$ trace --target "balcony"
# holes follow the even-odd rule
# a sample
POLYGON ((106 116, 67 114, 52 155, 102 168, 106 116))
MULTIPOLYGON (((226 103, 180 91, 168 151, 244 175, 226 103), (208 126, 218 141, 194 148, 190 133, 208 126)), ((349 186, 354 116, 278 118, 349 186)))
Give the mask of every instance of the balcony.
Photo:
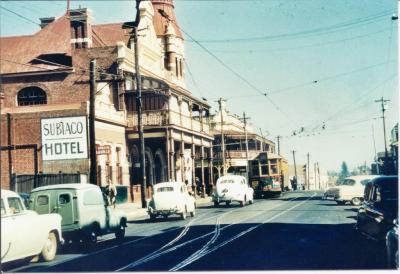
MULTIPOLYGON (((166 111, 161 111, 157 110, 159 111, 146 111, 142 113, 142 118, 143 126, 167 126, 166 111)), ((134 127, 138 126, 138 117, 136 111, 133 116, 130 113, 128 116, 128 127, 134 127)))

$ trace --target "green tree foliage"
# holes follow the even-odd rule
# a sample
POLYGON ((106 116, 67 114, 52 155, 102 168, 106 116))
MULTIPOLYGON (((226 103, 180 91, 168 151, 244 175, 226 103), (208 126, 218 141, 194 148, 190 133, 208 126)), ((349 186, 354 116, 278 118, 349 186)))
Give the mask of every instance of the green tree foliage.
POLYGON ((342 179, 348 176, 349 176, 349 170, 347 165, 345 161, 343 161, 341 166, 341 170, 339 175, 339 179, 342 179))

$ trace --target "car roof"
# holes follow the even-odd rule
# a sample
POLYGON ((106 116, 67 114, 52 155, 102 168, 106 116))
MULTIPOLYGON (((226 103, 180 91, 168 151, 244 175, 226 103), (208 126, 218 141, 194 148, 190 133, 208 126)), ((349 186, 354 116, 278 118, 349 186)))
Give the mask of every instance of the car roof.
POLYGON ((364 180, 366 179, 370 179, 370 180, 375 178, 380 176, 378 175, 357 175, 353 176, 350 176, 343 179, 352 179, 358 181, 364 180))
POLYGON ((398 176, 379 176, 371 180, 370 184, 374 184, 378 185, 389 184, 387 183, 393 184, 398 182, 398 176))
POLYGON ((61 184, 44 186, 36 188, 31 191, 31 193, 39 191, 51 190, 56 189, 76 189, 74 190, 83 189, 98 188, 98 186, 96 185, 85 183, 73 183, 69 184, 61 184))
POLYGON ((166 187, 170 186, 174 187, 178 187, 184 184, 183 182, 171 181, 169 182, 163 182, 155 184, 154 187, 158 188, 162 187, 166 187))
POLYGON ((245 177, 240 175, 227 175, 219 177, 217 181, 225 179, 232 179, 236 180, 234 179, 238 180, 245 179, 245 177))
POLYGON ((1 197, 21 197, 15 192, 10 190, 2 189, 1 190, 1 197))

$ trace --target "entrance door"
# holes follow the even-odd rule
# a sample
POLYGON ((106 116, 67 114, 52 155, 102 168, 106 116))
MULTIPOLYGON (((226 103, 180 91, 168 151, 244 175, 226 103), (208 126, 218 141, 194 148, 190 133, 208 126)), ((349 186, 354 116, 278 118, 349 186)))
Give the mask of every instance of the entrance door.
POLYGON ((62 226, 65 226, 73 224, 74 220, 74 215, 73 204, 72 193, 68 192, 64 192, 66 193, 60 193, 58 194, 57 205, 57 213, 59 213, 62 217, 62 226))

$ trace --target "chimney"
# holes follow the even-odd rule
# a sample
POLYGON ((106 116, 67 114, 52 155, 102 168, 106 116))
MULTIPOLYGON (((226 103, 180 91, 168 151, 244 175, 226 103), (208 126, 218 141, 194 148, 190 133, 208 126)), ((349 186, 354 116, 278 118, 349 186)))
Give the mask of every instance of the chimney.
POLYGON ((55 17, 48 17, 44 18, 40 18, 41 23, 40 25, 42 30, 45 27, 49 24, 55 21, 55 17))
POLYGON ((77 9, 71 9, 69 12, 70 23, 71 35, 71 43, 74 48, 90 48, 92 45, 92 31, 91 26, 92 20, 91 11, 86 8, 81 8, 77 9))

